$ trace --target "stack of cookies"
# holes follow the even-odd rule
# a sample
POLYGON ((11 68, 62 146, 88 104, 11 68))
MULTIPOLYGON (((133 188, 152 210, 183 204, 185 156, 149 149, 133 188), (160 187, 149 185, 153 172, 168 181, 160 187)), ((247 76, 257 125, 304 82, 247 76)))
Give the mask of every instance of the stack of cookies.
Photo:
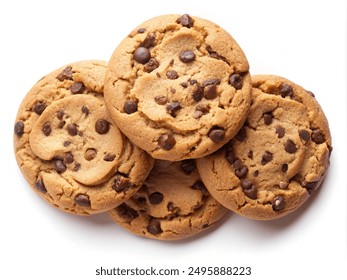
POLYGON ((185 14, 160 16, 144 22, 134 30, 119 44, 108 63, 101 61, 86 61, 71 63, 47 75, 37 82, 25 97, 19 109, 14 128, 14 146, 17 162, 23 174, 35 192, 51 204, 66 212, 79 215, 89 215, 107 211, 116 223, 136 234, 155 239, 171 240, 189 237, 213 226, 229 211, 257 220, 268 220, 282 217, 295 210, 309 198, 311 193, 321 185, 327 169, 332 148, 328 123, 322 110, 312 93, 282 77, 266 75, 250 76, 248 60, 240 47, 227 32, 212 22, 185 14))

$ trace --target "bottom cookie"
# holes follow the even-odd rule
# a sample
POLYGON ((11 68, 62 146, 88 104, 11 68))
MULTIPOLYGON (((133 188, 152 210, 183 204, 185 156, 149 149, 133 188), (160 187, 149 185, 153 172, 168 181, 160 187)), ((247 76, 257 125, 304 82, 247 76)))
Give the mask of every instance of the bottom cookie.
POLYGON ((212 197, 206 189, 195 166, 194 160, 188 160, 180 162, 172 162, 157 160, 153 169, 140 190, 134 194, 132 198, 114 209, 108 212, 113 220, 118 224, 135 234, 149 238, 165 240, 176 240, 186 238, 194 235, 211 227, 227 213, 227 210, 212 197))

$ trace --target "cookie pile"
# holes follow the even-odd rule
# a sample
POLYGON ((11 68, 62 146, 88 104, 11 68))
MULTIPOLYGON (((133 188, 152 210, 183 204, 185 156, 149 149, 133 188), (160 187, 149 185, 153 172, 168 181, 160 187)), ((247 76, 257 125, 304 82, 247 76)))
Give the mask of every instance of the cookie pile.
POLYGON ((271 75, 250 76, 247 58, 240 47, 227 32, 212 22, 185 14, 160 16, 144 22, 130 33, 117 47, 108 63, 101 61, 84 61, 71 63, 52 72, 37 82, 22 101, 14 124, 14 145, 16 160, 24 176, 35 192, 51 204, 66 212, 79 215, 88 215, 107 211, 116 223, 136 234, 156 239, 171 240, 189 237, 213 226, 226 214, 231 211, 253 219, 268 220, 281 217, 295 210, 308 199, 311 193, 321 185, 327 169, 332 148, 328 123, 322 110, 312 93, 284 78, 271 75))

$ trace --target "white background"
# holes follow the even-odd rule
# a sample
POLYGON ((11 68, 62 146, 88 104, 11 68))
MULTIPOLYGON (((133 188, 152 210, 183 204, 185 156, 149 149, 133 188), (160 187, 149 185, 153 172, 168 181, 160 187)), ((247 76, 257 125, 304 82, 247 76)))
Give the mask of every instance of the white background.
MULTIPOLYGON (((0 208, 0 279, 162 279, 158 277, 95 276, 95 270, 100 267, 145 268, 151 266, 158 268, 177 268, 187 271, 188 266, 251 266, 252 276, 218 276, 208 279, 230 279, 234 278, 251 279, 346 279, 347 248, 346 137, 346 37, 347 9, 345 0, 231 1, 178 0, 114 1, 24 1, 0 1, 0 74, 1 88, 0 131, 1 179, 0 208), (198 237, 178 242, 163 242, 141 238, 130 234, 113 223, 105 213, 89 217, 77 217, 59 211, 49 205, 34 193, 22 177, 13 155, 12 138, 16 112, 22 99, 35 82, 52 70, 74 61, 92 59, 108 60, 117 44, 134 28, 145 20, 154 16, 169 13, 187 13, 211 20, 228 30, 241 46, 248 57, 252 74, 274 74, 281 75, 314 92, 329 120, 334 146, 329 172, 323 186, 300 210, 280 220, 265 222, 254 221, 231 214, 219 227, 198 237)), ((165 279, 200 279, 196 276, 182 275, 165 279)))

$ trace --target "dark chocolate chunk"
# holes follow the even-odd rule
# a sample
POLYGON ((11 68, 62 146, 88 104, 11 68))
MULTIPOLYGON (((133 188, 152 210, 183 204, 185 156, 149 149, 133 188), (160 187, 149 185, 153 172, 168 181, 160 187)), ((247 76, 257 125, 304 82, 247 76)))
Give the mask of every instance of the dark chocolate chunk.
POLYGON ((155 235, 158 234, 162 233, 163 232, 161 228, 160 221, 156 220, 157 219, 152 219, 149 223, 149 225, 147 227, 148 232, 155 235))
POLYGON ((299 136, 302 140, 307 141, 309 141, 311 137, 310 138, 310 133, 306 130, 299 130, 299 136))
POLYGON ((81 109, 82 113, 83 113, 87 116, 88 116, 90 112, 88 108, 84 105, 83 105, 81 109))
POLYGON ((127 100, 126 102, 125 100, 124 106, 124 110, 127 114, 131 114, 136 112, 138 109, 138 105, 137 101, 133 100, 127 100))
POLYGON ((319 128, 315 128, 317 129, 313 129, 312 132, 311 137, 312 141, 316 143, 317 144, 321 144, 325 142, 325 138, 323 133, 322 132, 319 128))
POLYGON ((155 193, 150 194, 149 198, 149 202, 154 205, 160 204, 162 202, 164 197, 162 193, 158 192, 153 192, 155 193))
POLYGON ((183 15, 176 20, 176 22, 180 24, 184 27, 190 28, 193 27, 194 23, 194 20, 187 14, 185 14, 183 15))
POLYGON ((235 136, 238 141, 243 142, 246 138, 246 131, 244 127, 242 127, 235 136))
POLYGON ((41 115, 45 109, 46 108, 46 104, 44 102, 40 101, 39 101, 34 105, 33 110, 36 114, 41 115))
POLYGON ((196 56, 194 52, 190 50, 186 50, 186 51, 181 52, 179 55, 180 60, 185 63, 187 63, 191 62, 195 60, 196 56))
POLYGON ((237 90, 241 89, 243 85, 243 77, 239 74, 232 74, 231 76, 230 74, 229 81, 230 85, 234 87, 237 90))
POLYGON ((201 191, 203 196, 209 195, 209 194, 204 184, 201 180, 199 180, 195 182, 191 187, 192 189, 201 191))
POLYGON ((187 82, 183 82, 179 84, 184 88, 187 88, 188 87, 188 83, 187 82))
POLYGON ((203 95, 205 99, 211 100, 217 97, 217 87, 214 83, 213 85, 208 85, 203 88, 203 93, 204 91, 203 95))
POLYGON ((288 153, 292 154, 296 152, 297 150, 297 148, 295 144, 292 140, 288 139, 285 144, 285 151, 288 153))
POLYGON ((43 125, 42 129, 42 133, 43 132, 45 136, 49 136, 51 134, 52 130, 51 126, 49 122, 47 122, 43 125))
POLYGON ((283 209, 284 209, 285 205, 285 202, 283 196, 278 196, 274 198, 271 204, 272 204, 272 207, 274 211, 279 211, 283 209))
POLYGON ((63 119, 65 112, 64 114, 64 109, 63 111, 62 109, 58 111, 57 113, 57 117, 60 121, 61 120, 63 119))
POLYGON ((66 169, 67 169, 65 164, 64 164, 63 160, 59 159, 56 159, 55 162, 55 169, 58 173, 62 173, 66 171, 66 169))
POLYGON ((82 92, 86 89, 85 88, 84 84, 80 82, 77 82, 72 84, 70 89, 73 94, 77 94, 84 93, 82 92))
POLYGON ((64 162, 67 164, 69 164, 73 162, 74 161, 74 157, 72 153, 71 152, 67 152, 64 156, 64 162))
POLYGON ((166 97, 162 95, 158 96, 155 97, 155 102, 160 105, 165 105, 167 102, 168 101, 166 97))
POLYGON ((284 83, 284 85, 283 83, 280 90, 280 94, 284 99, 284 97, 289 96, 291 97, 293 94, 293 87, 289 85, 284 83))
POLYGON ((47 190, 43 181, 41 177, 39 180, 35 182, 34 186, 36 190, 42 193, 46 193, 47 191, 47 190))
POLYGON ((24 134, 24 125, 23 121, 18 121, 15 123, 14 130, 15 136, 16 134, 19 138, 20 137, 24 134))
POLYGON ((97 150, 93 148, 89 148, 85 151, 84 158, 88 161, 92 160, 96 157, 97 151, 97 150))
POLYGON ((74 136, 76 136, 78 134, 77 125, 73 123, 72 124, 68 124, 67 126, 67 130, 69 134, 69 135, 74 136))
MULTIPOLYGON (((144 71, 148 73, 149 73, 158 68, 159 66, 159 62, 154 58, 150 58, 148 62, 144 65, 144 71)), ((160 78, 160 77, 159 73, 156 73, 159 78, 160 78)))
POLYGON ((150 52, 147 48, 143 47, 138 47, 134 52, 134 60, 138 62, 139 63, 144 64, 148 62, 150 60, 151 56, 150 52))
POLYGON ((268 112, 263 114, 264 122, 266 125, 270 125, 271 124, 273 120, 273 116, 271 112, 268 112))
POLYGON ((179 77, 178 73, 174 70, 169 70, 166 74, 167 78, 173 80, 177 79, 179 77))
POLYGON ((195 161, 192 159, 186 159, 188 160, 183 160, 181 163, 181 168, 186 175, 187 173, 187 175, 192 173, 196 168, 195 161))
POLYGON ((116 156, 117 155, 108 153, 104 156, 103 160, 108 162, 112 162, 116 157, 116 156))
POLYGON ((196 82, 197 83, 192 84, 193 86, 192 90, 191 90, 193 98, 196 101, 200 101, 203 97, 203 90, 201 86, 196 82))
POLYGON ((60 72, 56 78, 60 81, 63 82, 61 81, 68 80, 72 80, 73 75, 74 71, 73 73, 72 68, 71 66, 67 66, 62 72, 60 72))
POLYGON ((59 130, 60 129, 64 127, 66 123, 66 121, 63 121, 63 120, 59 122, 58 125, 59 130))
POLYGON ((154 46, 155 38, 155 34, 151 33, 149 33, 141 44, 140 47, 143 47, 148 49, 154 46))
POLYGON ((276 129, 276 133, 278 136, 278 138, 283 138, 285 134, 285 131, 283 127, 279 126, 277 126, 276 129))
POLYGON ((235 168, 235 175, 239 178, 243 178, 247 175, 248 171, 248 170, 247 166, 243 165, 239 166, 241 167, 235 168))
POLYGON ((242 191, 243 191, 245 195, 251 199, 256 199, 257 197, 257 189, 256 187, 250 180, 246 179, 242 179, 241 182, 242 191))
POLYGON ((130 179, 123 177, 125 176, 117 175, 113 183, 112 188, 114 190, 118 193, 123 191, 132 187, 132 182, 131 184, 130 179))
POLYGON ((137 211, 126 204, 124 203, 123 203, 116 208, 116 209, 119 214, 120 215, 124 217, 128 222, 130 222, 136 218, 140 216, 139 215, 137 211))
POLYGON ((169 103, 166 107, 167 112, 171 115, 171 116, 176 117, 176 113, 182 108, 179 102, 173 102, 169 103))
POLYGON ((91 205, 90 199, 88 195, 86 194, 78 194, 74 199, 75 203, 80 206, 85 207, 90 207, 91 205))
POLYGON ((269 151, 265 151, 265 152, 262 156, 261 164, 264 165, 271 161, 273 157, 273 154, 270 152, 269 151))
POLYGON ((98 119, 95 124, 95 129, 97 133, 101 134, 105 134, 109 131, 110 125, 108 121, 104 119, 98 119))
POLYGON ((282 172, 287 172, 288 168, 288 164, 284 163, 286 164, 282 164, 281 168, 282 172))
POLYGON ((175 138, 172 135, 168 134, 163 134, 159 137, 158 141, 159 145, 165 150, 170 150, 175 146, 176 142, 175 138))
POLYGON ((214 127, 209 131, 208 136, 213 142, 218 143, 222 142, 225 138, 225 130, 222 128, 218 127, 214 127))

